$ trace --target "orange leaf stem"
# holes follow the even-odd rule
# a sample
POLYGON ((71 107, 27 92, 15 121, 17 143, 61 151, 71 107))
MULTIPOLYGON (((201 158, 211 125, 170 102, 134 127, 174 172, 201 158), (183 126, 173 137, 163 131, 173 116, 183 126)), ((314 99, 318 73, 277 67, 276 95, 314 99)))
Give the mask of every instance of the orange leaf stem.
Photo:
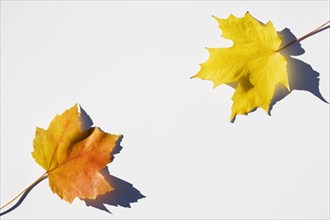
POLYGON ((4 208, 10 204, 18 198, 25 192, 33 186, 35 185, 33 184, 35 184, 46 175, 47 175, 47 172, 46 172, 36 180, 30 185, 15 197, 10 201, 4 205, 0 207, 0 210, 4 208))
POLYGON ((277 52, 278 52, 288 47, 293 44, 302 40, 314 34, 320 30, 322 28, 329 23, 330 23, 330 20, 328 20, 328 21, 312 31, 308 33, 297 39, 296 39, 290 43, 283 47, 277 50, 277 52))

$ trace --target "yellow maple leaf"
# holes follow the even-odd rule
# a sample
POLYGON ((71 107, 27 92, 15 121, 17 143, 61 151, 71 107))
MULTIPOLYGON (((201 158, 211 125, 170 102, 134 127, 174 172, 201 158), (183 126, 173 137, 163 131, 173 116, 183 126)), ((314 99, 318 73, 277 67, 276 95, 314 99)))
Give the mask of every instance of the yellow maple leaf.
POLYGON ((287 62, 284 56, 279 52, 282 39, 277 33, 272 23, 270 22, 263 24, 259 22, 247 12, 244 17, 240 18, 231 15, 226 19, 222 19, 214 17, 219 24, 223 37, 231 40, 235 43, 229 48, 207 48, 210 54, 208 60, 202 64, 199 72, 191 78, 197 77, 201 79, 214 81, 214 88, 222 84, 237 85, 236 90, 232 98, 233 102, 230 120, 233 122, 237 114, 247 114, 256 108, 260 107, 269 113, 269 107, 277 84, 281 84, 290 91, 286 66, 287 62))
POLYGON ((34 142, 34 149, 32 155, 36 162, 45 169, 49 179, 49 184, 53 192, 57 194, 63 199, 71 203, 76 196, 82 199, 95 199, 97 195, 103 194, 113 189, 99 172, 103 168, 113 160, 110 155, 121 135, 114 135, 104 132, 98 128, 92 128, 87 131, 81 132, 80 129, 81 123, 77 104, 70 109, 66 111, 61 115, 57 115, 50 124, 47 130, 37 127, 34 142))

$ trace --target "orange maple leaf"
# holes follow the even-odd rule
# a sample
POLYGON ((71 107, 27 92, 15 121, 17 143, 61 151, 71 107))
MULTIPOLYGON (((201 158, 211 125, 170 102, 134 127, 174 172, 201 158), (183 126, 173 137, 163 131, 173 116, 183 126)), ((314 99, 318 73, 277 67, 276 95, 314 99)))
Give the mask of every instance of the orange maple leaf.
POLYGON ((116 145, 117 141, 121 139, 121 135, 115 135, 104 132, 98 128, 92 128, 81 133, 81 123, 77 104, 70 109, 66 111, 61 115, 57 115, 50 124, 47 130, 37 127, 34 142, 34 149, 32 155, 36 162, 45 169, 49 179, 49 184, 53 192, 57 194, 63 199, 71 203, 77 197, 84 199, 94 199, 99 195, 114 190, 99 172, 103 168, 112 161, 111 153, 116 145))

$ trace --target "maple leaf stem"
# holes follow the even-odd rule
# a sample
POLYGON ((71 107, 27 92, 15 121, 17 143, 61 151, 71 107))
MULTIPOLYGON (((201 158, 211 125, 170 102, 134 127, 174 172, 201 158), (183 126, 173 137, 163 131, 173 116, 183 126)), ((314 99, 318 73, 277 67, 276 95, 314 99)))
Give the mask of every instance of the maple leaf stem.
POLYGON ((16 196, 10 201, 4 205, 0 207, 0 210, 4 208, 10 204, 18 198, 25 192, 35 185, 37 182, 47 175, 47 172, 46 172, 36 180, 25 189, 20 193, 16 196))
POLYGON ((300 41, 314 34, 320 30, 322 28, 329 23, 330 23, 330 20, 328 20, 328 21, 312 31, 308 33, 297 39, 296 39, 285 46, 277 50, 277 52, 278 52, 290 46, 295 43, 300 41))

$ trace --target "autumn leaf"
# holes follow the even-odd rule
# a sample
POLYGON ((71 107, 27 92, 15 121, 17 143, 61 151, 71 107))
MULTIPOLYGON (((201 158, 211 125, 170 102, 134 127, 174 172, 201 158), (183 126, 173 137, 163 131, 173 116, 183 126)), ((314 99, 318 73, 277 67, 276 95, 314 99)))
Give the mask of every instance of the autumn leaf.
POLYGON ((95 199, 97 195, 103 194, 113 189, 99 172, 103 168, 113 160, 110 155, 121 135, 114 135, 106 133, 96 127, 84 132, 79 131, 81 124, 77 104, 70 109, 66 111, 61 115, 57 115, 50 124, 47 130, 37 127, 34 142, 34 150, 31 155, 39 165, 45 169, 49 179, 49 184, 53 192, 57 194, 63 199, 71 203, 77 197, 84 199, 95 199))
POLYGON ((6 207, 20 197, 16 204, 5 211, 0 213, 1 216, 10 212, 17 208, 22 202, 30 191, 38 184, 45 179, 49 178, 49 185, 54 193, 70 203, 77 197, 84 201, 87 206, 91 206, 110 213, 105 204, 116 206, 130 207, 130 204, 139 200, 145 197, 131 184, 114 176, 110 175, 107 165, 113 160, 115 154, 119 153, 122 147, 119 144, 123 135, 115 135, 107 133, 96 127, 91 127, 93 123, 91 119, 81 107, 79 110, 77 104, 60 115, 56 115, 50 124, 47 130, 37 127, 33 143, 34 147, 32 155, 35 160, 46 172, 6 204, 1 206, 0 210, 6 207))
POLYGON ((211 80, 214 84, 214 88, 222 84, 235 85, 236 90, 232 97, 233 102, 232 107, 232 112, 230 117, 230 121, 234 121, 236 115, 241 114, 245 115, 255 109, 260 107, 268 113, 275 89, 277 85, 282 85, 288 90, 290 90, 288 79, 287 66, 286 58, 281 54, 281 50, 285 47, 280 48, 282 40, 276 31, 271 21, 263 25, 258 21, 248 12, 241 18, 231 15, 226 19, 222 19, 214 17, 222 31, 222 36, 233 41, 233 46, 229 48, 207 48, 210 55, 207 61, 201 65, 200 71, 191 78, 199 78, 205 80, 211 80))

